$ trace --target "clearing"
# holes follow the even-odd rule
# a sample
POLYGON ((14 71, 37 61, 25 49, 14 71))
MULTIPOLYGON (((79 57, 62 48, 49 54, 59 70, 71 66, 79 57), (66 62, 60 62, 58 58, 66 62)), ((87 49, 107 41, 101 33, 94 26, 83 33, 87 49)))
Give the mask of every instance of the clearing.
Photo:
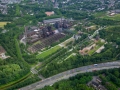
POLYGON ((44 58, 50 55, 51 55, 61 48, 61 47, 57 45, 58 46, 55 46, 41 53, 36 56, 39 60, 39 58, 44 58))
POLYGON ((0 22, 0 28, 4 28, 4 24, 5 25, 10 22, 0 22))
POLYGON ((107 15, 101 18, 113 20, 120 21, 120 14, 117 14, 113 16, 109 16, 107 15))

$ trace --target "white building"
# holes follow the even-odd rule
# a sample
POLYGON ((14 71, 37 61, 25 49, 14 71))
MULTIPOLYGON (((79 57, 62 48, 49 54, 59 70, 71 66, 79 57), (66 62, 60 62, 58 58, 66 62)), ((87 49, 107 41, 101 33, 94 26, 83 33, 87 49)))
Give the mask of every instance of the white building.
POLYGON ((5 54, 6 52, 2 46, 0 46, 0 57, 1 59, 5 59, 6 58, 5 54))

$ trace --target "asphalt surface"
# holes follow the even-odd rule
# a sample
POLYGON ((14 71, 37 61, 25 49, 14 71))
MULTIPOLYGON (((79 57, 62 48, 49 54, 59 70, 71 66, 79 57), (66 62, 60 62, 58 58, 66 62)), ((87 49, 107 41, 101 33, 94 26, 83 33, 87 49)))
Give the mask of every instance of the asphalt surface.
POLYGON ((63 79, 68 79, 68 78, 76 75, 80 73, 91 72, 97 70, 109 69, 116 68, 120 68, 120 60, 118 61, 111 62, 96 64, 90 65, 77 68, 66 71, 53 76, 45 79, 41 81, 39 81, 37 82, 27 86, 19 89, 20 90, 34 90, 42 88, 49 85, 53 85, 54 83, 59 81, 63 79))

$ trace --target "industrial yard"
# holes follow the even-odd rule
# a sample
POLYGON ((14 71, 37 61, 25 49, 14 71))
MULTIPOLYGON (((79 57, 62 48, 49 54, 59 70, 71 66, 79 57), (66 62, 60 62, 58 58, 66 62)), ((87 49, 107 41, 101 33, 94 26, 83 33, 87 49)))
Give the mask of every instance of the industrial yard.
POLYGON ((58 40, 60 40, 68 35, 65 33, 66 29, 68 30, 72 26, 72 22, 69 20, 62 18, 54 18, 56 19, 44 20, 42 25, 36 26, 27 26, 25 27, 25 31, 20 37, 22 43, 27 44, 29 45, 28 50, 30 52, 34 53, 39 51, 40 50, 44 49, 45 47, 49 47, 51 45, 56 42, 61 42, 58 40))

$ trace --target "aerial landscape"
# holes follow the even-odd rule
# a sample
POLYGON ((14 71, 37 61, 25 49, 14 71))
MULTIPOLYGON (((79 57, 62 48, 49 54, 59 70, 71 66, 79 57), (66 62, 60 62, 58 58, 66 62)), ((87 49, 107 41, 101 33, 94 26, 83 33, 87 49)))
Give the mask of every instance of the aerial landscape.
POLYGON ((0 90, 120 90, 120 0, 0 0, 0 90))

